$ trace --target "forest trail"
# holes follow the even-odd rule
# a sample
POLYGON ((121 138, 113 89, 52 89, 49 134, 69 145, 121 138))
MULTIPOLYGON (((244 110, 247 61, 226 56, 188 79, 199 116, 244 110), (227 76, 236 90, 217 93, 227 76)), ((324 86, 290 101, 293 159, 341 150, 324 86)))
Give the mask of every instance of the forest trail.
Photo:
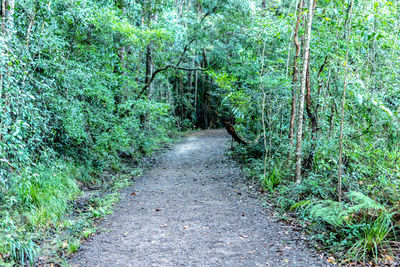
POLYGON ((82 248, 68 263, 74 266, 214 266, 328 266, 327 262, 305 244, 301 235, 275 220, 262 205, 259 195, 249 190, 239 168, 225 155, 229 138, 225 130, 208 130, 191 134, 160 157, 152 168, 136 180, 133 186, 124 191, 124 198, 114 211, 101 225, 102 231, 84 244, 82 248))

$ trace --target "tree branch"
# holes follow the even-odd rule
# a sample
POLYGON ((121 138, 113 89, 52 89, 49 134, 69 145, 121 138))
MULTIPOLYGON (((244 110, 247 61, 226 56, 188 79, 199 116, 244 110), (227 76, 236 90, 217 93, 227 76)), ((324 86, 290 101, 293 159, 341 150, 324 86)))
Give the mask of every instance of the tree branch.
POLYGON ((15 168, 8 160, 4 158, 0 158, 0 162, 7 164, 12 170, 15 170, 15 168))
POLYGON ((180 67, 177 65, 168 65, 160 69, 157 69, 152 75, 147 84, 143 87, 138 95, 135 99, 136 100, 138 100, 148 88, 151 84, 157 75, 158 74, 171 68, 176 69, 188 71, 204 71, 208 69, 196 68, 190 68, 180 67))
POLYGON ((200 22, 200 25, 202 23, 205 18, 216 11, 217 7, 216 5, 212 10, 207 12, 203 17, 200 22))
MULTIPOLYGON (((171 68, 190 71, 196 71, 194 70, 204 71, 205 69, 188 68, 180 67, 179 66, 182 62, 186 53, 188 50, 190 46, 190 45, 197 39, 193 38, 186 44, 179 58, 178 62, 174 65, 169 64, 162 68, 157 69, 152 75, 148 81, 142 88, 140 92, 135 99, 137 101, 150 86, 154 80, 157 74, 158 74, 171 68)), ((216 11, 217 7, 216 5, 212 10, 207 12, 201 19, 199 24, 201 24, 204 20, 207 17, 211 14, 216 11)))

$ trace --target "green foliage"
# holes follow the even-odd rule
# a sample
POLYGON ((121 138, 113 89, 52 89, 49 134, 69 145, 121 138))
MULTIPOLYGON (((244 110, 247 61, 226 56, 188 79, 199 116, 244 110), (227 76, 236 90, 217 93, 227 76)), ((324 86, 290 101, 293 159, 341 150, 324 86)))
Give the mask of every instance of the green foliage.
MULTIPOLYGON (((0 200, 1 213, 0 256, 9 264, 33 261, 40 239, 35 233, 71 228, 75 239, 60 240, 60 248, 73 253, 80 243, 78 232, 86 228, 85 223, 72 223, 68 227, 65 218, 85 187, 102 187, 109 183, 115 186, 110 196, 94 196, 85 216, 91 220, 103 217, 118 198, 117 189, 129 183, 128 178, 119 176, 119 181, 105 181, 102 177, 103 172, 117 172, 123 170, 123 158, 135 161, 156 149, 160 143, 168 141, 175 126, 181 130, 218 127, 226 120, 233 122, 236 131, 247 140, 255 140, 250 146, 237 146, 235 156, 246 164, 247 175, 259 180, 263 189, 273 194, 279 210, 293 212, 316 231, 314 235, 328 247, 352 249, 352 256, 364 258, 375 257, 392 237, 392 228, 400 227, 389 215, 399 202, 400 154, 400 101, 398 60, 400 56, 398 32, 400 3, 392 1, 355 1, 350 26, 348 1, 318 1, 314 14, 309 72, 311 103, 305 115, 303 142, 303 178, 300 184, 293 184, 295 141, 289 138, 292 100, 298 112, 299 79, 293 81, 294 64, 293 31, 299 11, 292 0, 269 1, 264 9, 260 1, 214 0, 191 1, 93 0, 67 1, 24 0, 16 1, 13 24, 6 19, 0 43, 0 200), (337 203, 338 163, 338 140, 340 136, 340 102, 346 73, 348 82, 344 115, 342 180, 345 200, 337 203), (144 86, 152 73, 157 74, 149 87, 144 86), (317 122, 317 129, 312 129, 312 114, 317 122), (347 26, 352 28, 349 36, 346 30, 347 26), (349 61, 345 62, 347 49, 349 61)), ((298 33, 301 41, 306 29, 302 20, 298 33)))
POLYGON ((280 170, 276 167, 274 167, 271 172, 266 175, 266 176, 261 178, 261 182, 264 190, 268 190, 271 194, 275 189, 281 182, 281 175, 280 170))
POLYGON ((350 249, 348 253, 352 257, 357 259, 362 258, 364 262, 371 256, 375 259, 375 262, 378 262, 378 258, 382 249, 387 248, 389 244, 389 240, 390 236, 393 232, 393 224, 391 220, 393 214, 388 214, 383 212, 376 219, 366 218, 363 223, 363 228, 358 239, 350 249))
MULTIPOLYGON (((244 9, 253 15, 242 24, 234 15, 226 19, 230 26, 222 24, 218 28, 229 33, 233 27, 236 34, 227 46, 224 38, 219 36, 222 49, 215 55, 217 67, 210 73, 219 87, 217 91, 224 96, 222 103, 235 122, 235 130, 248 140, 253 140, 258 136, 262 136, 258 143, 247 147, 237 147, 235 156, 246 164, 245 171, 250 176, 260 180, 262 187, 273 194, 272 199, 282 213, 288 212, 298 217, 300 223, 311 228, 314 237, 340 254, 354 246, 353 256, 366 260, 371 257, 378 261, 379 247, 387 246, 394 238, 391 227, 398 228, 398 223, 389 216, 400 200, 399 189, 399 140, 399 70, 393 67, 400 53, 397 33, 399 3, 389 2, 354 1, 351 25, 346 25, 349 21, 348 14, 350 1, 317 1, 312 31, 310 69, 310 102, 304 115, 302 177, 302 183, 293 183, 296 141, 288 138, 290 128, 293 96, 297 114, 302 61, 301 56, 297 62, 298 80, 293 82, 295 50, 293 40, 293 30, 296 24, 298 11, 293 1, 277 1, 268 4, 266 10, 260 10, 260 4, 249 0, 250 6, 244 9), (342 186, 345 196, 342 202, 337 202, 338 167, 338 157, 340 130, 340 100, 343 94, 345 70, 348 63, 346 101, 344 113, 342 186), (313 115, 317 123, 317 130, 312 128, 313 115), (264 157, 268 175, 263 175, 264 157), (347 26, 351 27, 350 36, 346 30, 347 26), (347 48, 349 60, 345 62, 347 48), (347 46, 346 37, 351 41, 347 46), (279 171, 276 176, 276 165, 279 171), (266 128, 263 132, 263 122, 266 128)), ((301 45, 304 43, 305 23, 302 16, 298 35, 301 45)), ((241 14, 242 10, 233 13, 241 14)))
POLYGON ((3 257, 4 257, 13 263, 16 263, 22 265, 33 262, 35 258, 36 254, 38 250, 38 246, 31 240, 29 235, 27 236, 21 231, 18 228, 14 223, 12 219, 10 214, 6 211, 2 211, 0 215, 2 219, 0 222, 0 236, 1 240, 0 247, 0 253, 5 253, 3 257))
MULTIPOLYGON (((42 242, 52 232, 62 231, 67 215, 71 213, 75 202, 86 186, 93 187, 108 183, 100 179, 103 171, 122 170, 121 155, 136 160, 156 149, 159 143, 169 141, 174 120, 172 102, 160 96, 170 94, 170 82, 164 77, 163 83, 152 91, 161 97, 137 98, 145 77, 145 64, 142 60, 149 44, 153 45, 155 56, 176 38, 163 17, 165 11, 156 0, 154 12, 160 14, 159 24, 140 27, 141 14, 147 9, 142 2, 122 1, 120 5, 113 1, 60 1, 24 0, 16 2, 13 23, 5 22, 10 30, 0 41, 0 208, 0 264, 26 264, 34 261, 42 242)), ((99 207, 92 209, 89 218, 101 217, 110 212, 110 207, 118 198, 117 191, 102 199, 99 207)), ((63 248, 72 254, 79 246, 79 238, 63 248)), ((173 56, 174 48, 162 55, 153 57, 155 62, 173 56)), ((124 178, 110 183, 119 188, 128 184, 124 178)))

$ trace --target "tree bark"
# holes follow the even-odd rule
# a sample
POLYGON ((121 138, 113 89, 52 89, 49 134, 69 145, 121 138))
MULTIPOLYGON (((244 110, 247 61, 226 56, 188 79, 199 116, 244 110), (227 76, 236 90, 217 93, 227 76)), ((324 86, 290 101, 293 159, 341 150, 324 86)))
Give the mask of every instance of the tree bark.
POLYGON ((266 0, 262 0, 261 6, 263 11, 267 10, 266 9, 266 3, 267 1, 266 0))
POLYGON ((14 18, 13 18, 15 10, 15 0, 2 0, 1 8, 2 24, 2 32, 6 35, 11 33, 13 29, 14 23, 14 18))
MULTIPOLYGON (((198 85, 199 73, 197 69, 195 72, 195 88, 194 93, 195 101, 194 103, 195 113, 197 117, 197 113, 198 97, 198 85)), ((197 53, 196 56, 197 58, 197 53)), ((198 65, 197 63, 196 65, 198 65)))
POLYGON ((311 37, 313 14, 313 10, 312 12, 314 0, 309 0, 309 4, 307 28, 307 33, 305 37, 305 43, 303 57, 303 67, 301 81, 301 86, 299 104, 299 114, 298 123, 297 138, 296 161, 296 182, 299 183, 301 182, 302 160, 302 144, 303 126, 304 106, 304 102, 306 86, 307 78, 307 68, 309 60, 310 48, 311 37))
POLYGON ((305 95, 306 108, 307 114, 310 120, 311 124, 312 135, 312 139, 315 141, 318 128, 317 114, 317 110, 313 108, 313 105, 311 95, 310 73, 310 71, 309 64, 307 67, 306 90, 306 97, 305 95))
POLYGON ((349 20, 348 21, 348 25, 347 44, 345 62, 345 71, 344 84, 342 100, 341 111, 340 129, 339 146, 338 178, 338 201, 341 202, 342 196, 342 172, 343 150, 343 139, 344 117, 344 112, 346 100, 346 95, 348 70, 348 63, 349 47, 350 43, 351 25, 351 15, 354 2, 354 0, 351 0, 350 5, 348 11, 349 20))
MULTIPOLYGON (((204 97, 203 96, 204 103, 203 114, 205 130, 209 128, 209 110, 210 100, 209 87, 208 89, 209 83, 205 83, 206 80, 207 82, 207 75, 204 75, 203 83, 204 97)), ((206 51, 203 47, 203 67, 204 69, 207 68, 208 64, 206 51)))
MULTIPOLYGON (((146 52, 146 61, 145 84, 148 84, 150 81, 152 74, 152 57, 150 43, 147 47, 146 52)), ((149 96, 151 89, 151 84, 149 84, 149 89, 148 87, 147 95, 149 96)))
POLYGON ((298 10, 297 21, 296 26, 294 32, 294 41, 296 49, 293 65, 293 69, 292 86, 293 86, 292 91, 292 92, 291 115, 289 133, 289 138, 291 146, 293 146, 294 129, 296 110, 296 87, 298 80, 298 60, 300 52, 300 44, 298 38, 298 32, 301 19, 301 15, 303 7, 303 0, 300 0, 298 6, 298 10))
MULTIPOLYGON (((14 26, 14 18, 13 18, 15 10, 15 0, 2 0, 1 3, 1 33, 3 37, 5 50, 5 54, 10 52, 10 48, 7 44, 12 37, 13 30, 14 26)), ((5 70, 1 71, 0 72, 0 99, 3 95, 3 89, 7 81, 5 81, 9 75, 8 72, 8 65, 6 64, 3 69, 5 70)))

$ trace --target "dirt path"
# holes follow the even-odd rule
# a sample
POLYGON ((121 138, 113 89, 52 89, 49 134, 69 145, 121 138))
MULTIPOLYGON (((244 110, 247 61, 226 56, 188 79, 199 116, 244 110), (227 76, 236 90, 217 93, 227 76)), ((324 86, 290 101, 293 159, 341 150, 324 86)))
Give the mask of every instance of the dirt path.
POLYGON ((238 168, 225 155, 228 137, 225 130, 208 130, 189 135, 179 144, 159 158, 159 162, 137 180, 134 185, 126 191, 124 200, 117 207, 113 215, 109 216, 103 224, 103 231, 84 244, 82 249, 69 261, 72 266, 230 266, 327 266, 326 261, 304 244, 300 234, 273 220, 262 207, 261 202, 254 193, 249 193, 238 168), (129 195, 134 191, 136 196, 129 195))

